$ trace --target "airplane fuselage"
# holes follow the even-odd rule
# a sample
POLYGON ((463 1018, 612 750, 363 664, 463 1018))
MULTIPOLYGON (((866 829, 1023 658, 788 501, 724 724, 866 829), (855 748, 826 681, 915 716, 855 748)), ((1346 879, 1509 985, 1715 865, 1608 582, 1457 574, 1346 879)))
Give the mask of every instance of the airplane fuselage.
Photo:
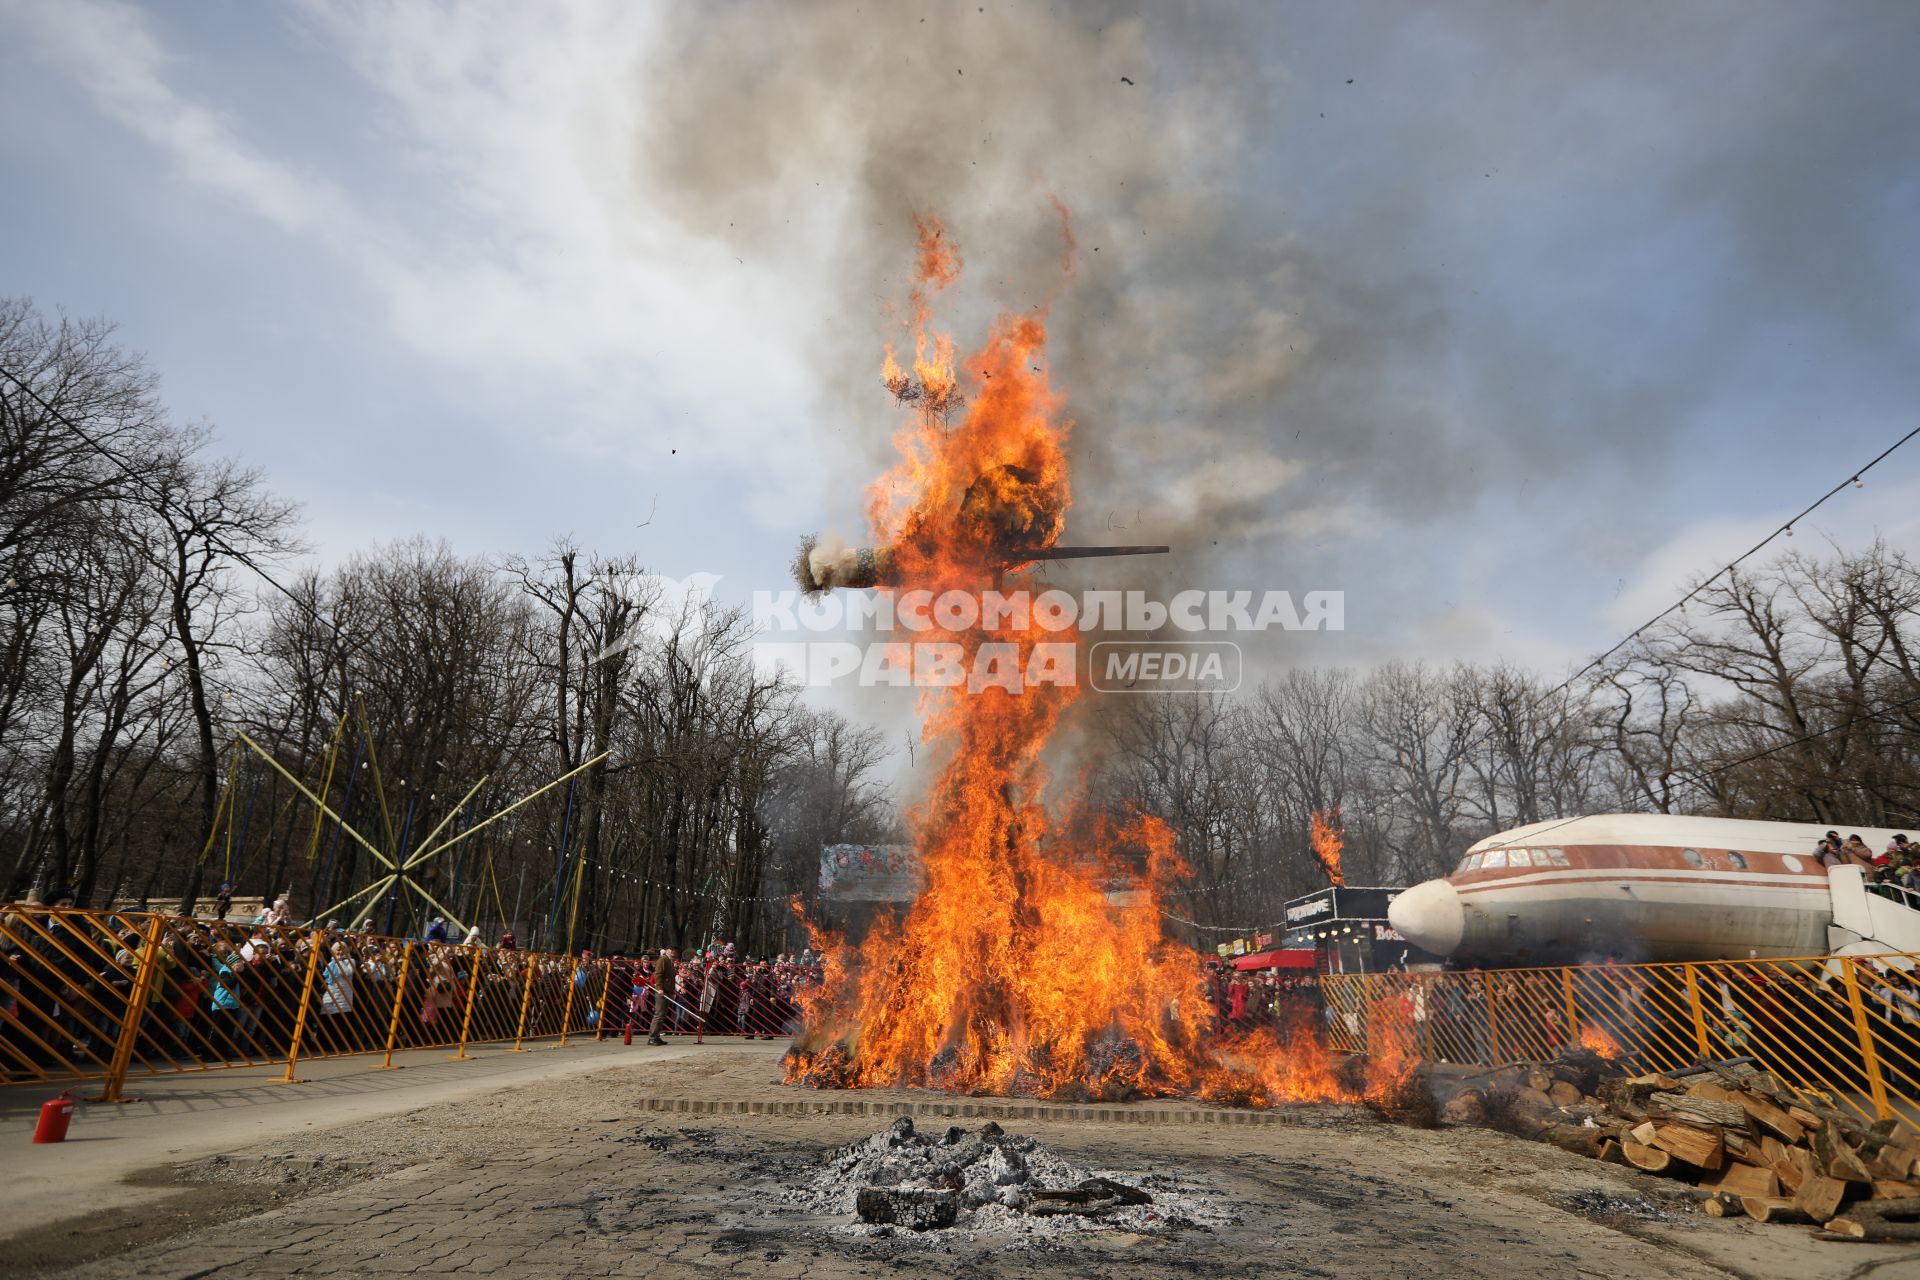
MULTIPOLYGON (((1461 963, 1496 965, 1567 963, 1616 958, 1626 961, 1676 961, 1817 955, 1827 952, 1834 911, 1826 870, 1814 850, 1826 826, 1657 815, 1603 815, 1533 824, 1475 844, 1448 877, 1409 888, 1389 909, 1393 925, 1412 942, 1461 963)), ((1840 835, 1860 834, 1874 853, 1884 849, 1894 832, 1846 827, 1840 835)))

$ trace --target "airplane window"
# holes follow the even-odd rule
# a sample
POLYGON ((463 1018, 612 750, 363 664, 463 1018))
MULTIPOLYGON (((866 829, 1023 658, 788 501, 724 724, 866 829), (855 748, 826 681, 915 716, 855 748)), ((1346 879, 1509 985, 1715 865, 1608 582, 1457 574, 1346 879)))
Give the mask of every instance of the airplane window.
POLYGON ((1570 863, 1563 849, 1553 849, 1548 851, 1552 864, 1558 867, 1568 867, 1570 863))
POLYGON ((1482 859, 1482 855, 1475 853, 1468 855, 1466 862, 1466 870, 1474 870, 1480 867, 1482 859))
POLYGON ((1684 849, 1682 855, 1690 867, 1701 868, 1706 867, 1706 860, 1698 851, 1691 849, 1684 849))
POLYGON ((1728 851, 1728 856, 1731 863, 1735 869, 1746 870, 1749 866, 1747 859, 1740 853, 1736 851, 1728 851))
POLYGON ((1552 865, 1547 851, 1536 849, 1530 851, 1532 864, 1537 867, 1547 867, 1552 865))
POLYGON ((1483 869, 1502 868, 1506 866, 1506 853, 1502 849, 1486 853, 1483 860, 1483 869))

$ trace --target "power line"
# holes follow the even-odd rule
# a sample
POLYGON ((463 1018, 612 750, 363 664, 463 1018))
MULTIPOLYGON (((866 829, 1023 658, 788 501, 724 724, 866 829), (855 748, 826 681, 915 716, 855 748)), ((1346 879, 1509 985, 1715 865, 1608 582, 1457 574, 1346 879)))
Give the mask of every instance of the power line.
POLYGON ((1682 608, 1723 576, 1737 576, 1738 567, 1780 537, 1790 535, 1795 525, 1849 486, 1860 487, 1866 474, 1901 447, 1920 434, 1919 425, 1902 436, 1751 547, 1695 586, 1678 600, 1652 617, 1535 701, 1534 706, 1569 688, 1577 681, 1672 613, 1682 608))

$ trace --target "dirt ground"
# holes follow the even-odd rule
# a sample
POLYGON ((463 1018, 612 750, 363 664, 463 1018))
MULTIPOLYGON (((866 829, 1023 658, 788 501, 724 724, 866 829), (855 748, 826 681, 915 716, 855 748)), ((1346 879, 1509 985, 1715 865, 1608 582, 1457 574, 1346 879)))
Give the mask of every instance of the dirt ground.
POLYGON ((1115 1108, 1042 1118, 1017 1105, 915 1094, 828 1095, 781 1086, 772 1046, 709 1046, 698 1056, 607 1069, 333 1130, 304 1132, 286 1143, 131 1175, 175 1182, 181 1189, 157 1208, 52 1222, 5 1242, 0 1274, 66 1277, 355 1276, 413 1273, 544 1276, 1025 1277, 1034 1272, 1115 1279, 1201 1274, 1492 1280, 1525 1277, 1791 1277, 1812 1280, 1920 1277, 1920 1248, 1815 1243, 1804 1229, 1710 1220, 1671 1196, 1674 1184, 1485 1131, 1399 1129, 1348 1109, 1308 1108, 1277 1123, 1199 1123, 1192 1109, 1161 1105, 1161 1124, 1115 1119, 1115 1108), (887 1126, 885 1114, 782 1114, 800 1104, 878 1109, 903 1101, 918 1107, 921 1124, 979 1126, 985 1108, 1010 1132, 1029 1134, 1063 1155, 1104 1171, 1175 1179, 1229 1207, 1232 1221, 1209 1229, 1175 1225, 1153 1232, 1090 1231, 1040 1244, 904 1234, 876 1240, 851 1233, 845 1223, 783 1213, 773 1197, 838 1146, 887 1126))

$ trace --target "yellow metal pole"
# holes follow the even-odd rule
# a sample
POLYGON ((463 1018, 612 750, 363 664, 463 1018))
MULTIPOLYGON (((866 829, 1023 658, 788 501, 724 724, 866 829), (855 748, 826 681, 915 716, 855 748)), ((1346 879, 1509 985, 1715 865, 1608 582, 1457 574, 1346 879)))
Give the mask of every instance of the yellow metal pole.
POLYGON ((141 1020, 152 989, 159 966, 160 941, 165 928, 165 918, 156 912, 150 919, 136 967, 133 984, 102 1094, 91 1101, 114 1103, 130 1101, 123 1096, 124 1083, 138 1039, 141 1020))
POLYGON ((465 1051, 467 1045, 472 1012, 480 982, 480 947, 476 945, 470 949, 472 953, 469 971, 467 999, 465 1003, 458 1052, 453 1056, 453 1060, 471 1060, 465 1051))
POLYGON ((391 870, 395 869, 395 863, 353 828, 322 799, 317 796, 246 733, 242 732, 235 736, 277 772, 326 816, 335 820, 343 831, 381 864, 391 870))
MULTIPOLYGON (((419 847, 424 849, 433 847, 433 842, 446 827, 489 780, 489 776, 484 776, 460 800, 420 843, 419 847)), ((404 866, 410 868, 418 864, 422 859, 422 855, 408 859, 404 866)))
POLYGON ((220 830, 220 824, 223 813, 230 819, 231 798, 238 762, 238 752, 233 752, 230 756, 230 765, 225 787, 217 804, 213 822, 200 858, 200 862, 203 866, 210 856, 220 830))
POLYGON ((587 861, 584 846, 575 860, 575 869, 566 945, 566 954, 574 955, 574 938, 582 884, 586 876, 587 861))
POLYGON ((1561 970, 1565 1007, 1566 1035, 1566 1043, 1569 1048, 1579 1046, 1581 1035, 1576 995, 1571 968, 1564 968, 1561 970))
POLYGON ((571 1011, 582 963, 576 958, 569 976, 567 998, 564 1006, 559 1047, 566 1048, 568 1027, 570 1022, 571 1011))
POLYGON ((394 847, 396 843, 390 812, 384 790, 383 776, 362 693, 355 693, 356 710, 361 723, 367 758, 365 762, 371 774, 388 847, 394 847))
POLYGON ((414 945, 410 939, 404 944, 402 960, 395 988, 394 1002, 383 1062, 374 1069, 394 1069, 391 1059, 404 1003, 407 977, 414 945))
POLYGON ((1500 1039, 1500 1029, 1496 993, 1492 983, 1491 975, 1483 969, 1480 974, 1483 993, 1483 1000, 1487 1012, 1490 1040, 1490 1065, 1498 1064, 1502 1058, 1500 1039))
POLYGON ((596 1023, 596 1040, 604 1040, 608 1032, 608 1006, 614 987, 612 980, 613 968, 610 960, 601 962, 605 974, 596 1023))
MULTIPOLYGON (((335 769, 339 742, 347 717, 344 713, 337 722, 335 732, 330 742, 325 770, 319 795, 324 799, 330 790, 332 777, 335 769)), ((307 860, 310 864, 315 860, 325 817, 324 813, 316 811, 307 860)))
POLYGON ((435 846, 424 850, 409 861, 409 865, 414 865, 464 840, 582 772, 595 766, 610 756, 609 752, 603 752, 510 805, 435 846))
POLYGON ((1697 970, 1694 965, 1688 964, 1683 967, 1690 1010, 1694 1028, 1698 1060, 1704 1062, 1711 1057, 1710 1046, 1697 970))
POLYGON ((523 1041, 528 1009, 534 984, 533 961, 533 953, 524 953, 527 958, 522 967, 523 997, 516 1028, 515 1043, 511 1052, 523 1052, 523 1041))
POLYGON ((1842 962, 1842 975, 1855 1028, 1866 1071, 1870 1093, 1878 1119, 1889 1119, 1895 1114, 1889 1104, 1874 1037, 1866 1012, 1858 978, 1859 959, 1847 956, 1842 962))
POLYGON ((282 1079, 283 1083, 300 1083, 294 1073, 311 1007, 312 996, 322 956, 328 945, 325 929, 314 929, 311 939, 311 948, 295 1022, 291 1037, 285 1073, 282 1079))

